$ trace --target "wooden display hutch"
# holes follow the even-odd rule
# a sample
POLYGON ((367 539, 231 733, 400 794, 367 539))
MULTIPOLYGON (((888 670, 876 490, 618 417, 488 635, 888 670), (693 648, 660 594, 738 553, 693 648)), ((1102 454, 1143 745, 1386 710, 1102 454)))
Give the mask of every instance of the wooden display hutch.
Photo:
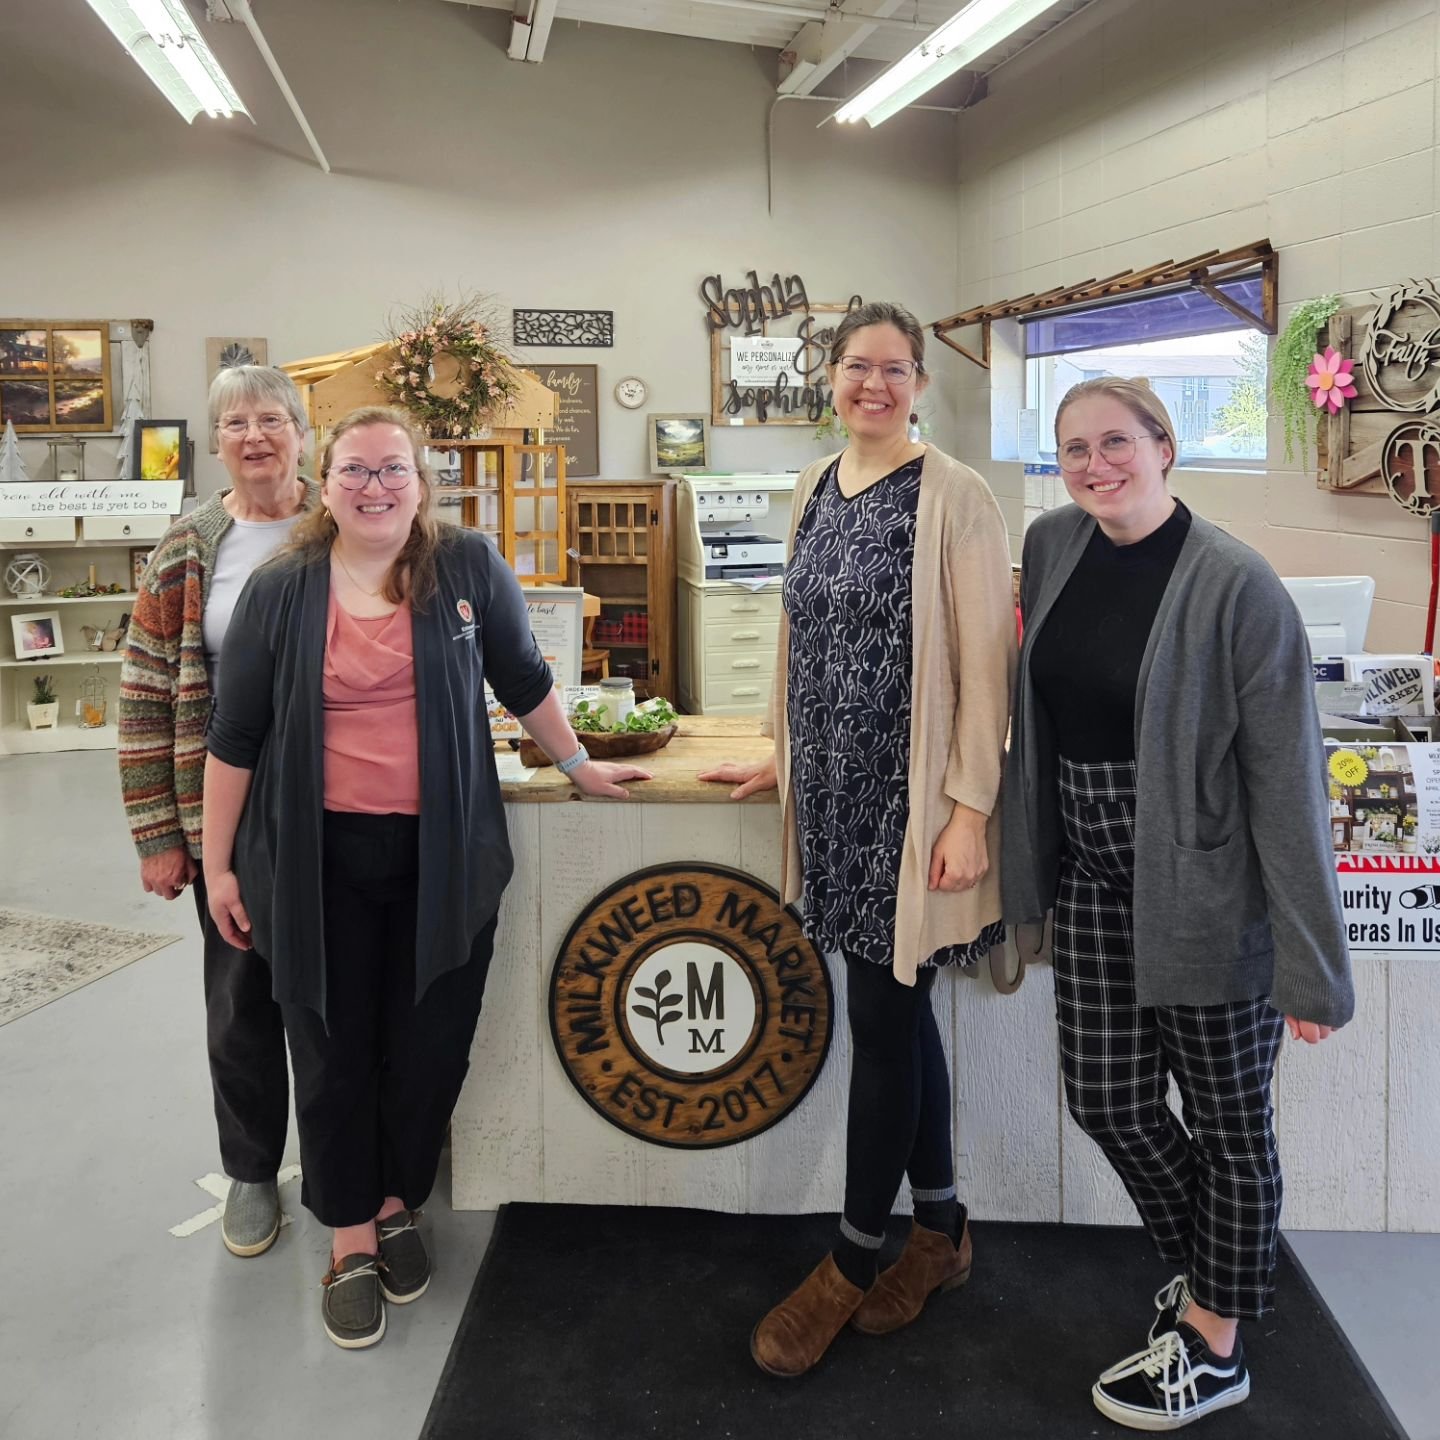
POLYGON ((672 481, 572 484, 567 492, 571 546, 569 582, 601 600, 601 614, 587 628, 587 652, 608 652, 598 664, 608 665, 608 674, 631 676, 638 699, 662 695, 676 704, 678 676, 675 623, 676 566, 675 551, 675 487, 672 481))
POLYGON ((1398 852, 1403 834, 1403 819, 1407 813, 1418 813, 1418 794, 1412 787, 1414 775, 1397 769, 1370 768, 1362 788, 1343 790, 1343 802, 1349 814, 1336 816, 1332 807, 1332 835, 1337 825, 1343 825, 1343 848, 1336 834, 1336 849, 1351 847, 1355 832, 1363 824, 1373 835, 1375 828, 1374 817, 1382 811, 1397 839, 1392 848, 1398 852), (1363 822, 1359 818, 1361 812, 1366 816, 1363 822))
MULTIPOLYGON (((505 427, 488 427, 484 438, 436 441, 431 449, 459 454, 459 484, 437 487, 440 497, 460 499, 461 503, 443 517, 489 533, 524 584, 564 583, 567 530, 564 445, 544 442, 544 432, 555 427, 559 397, 526 372, 516 370, 519 386, 514 405, 505 411, 505 427), (535 432, 539 440, 528 444, 526 432, 535 432)), ((377 378, 386 361, 388 345, 383 343, 282 365, 297 385, 306 407, 317 452, 330 428, 346 413, 361 406, 392 403, 377 378)))

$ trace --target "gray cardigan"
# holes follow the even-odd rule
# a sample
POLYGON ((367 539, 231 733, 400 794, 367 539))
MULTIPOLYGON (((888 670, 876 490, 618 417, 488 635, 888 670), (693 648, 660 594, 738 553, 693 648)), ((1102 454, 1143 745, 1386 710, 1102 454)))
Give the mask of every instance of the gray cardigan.
MULTIPOLYGON (((1268 996, 1276 1009, 1304 1020, 1338 1026, 1352 1018, 1354 999, 1330 838, 1323 744, 1313 693, 1308 641, 1297 610, 1268 563, 1250 548, 1196 515, 1159 608, 1142 663, 1136 701, 1137 798, 1135 821, 1134 949, 1138 1000, 1145 1006, 1216 1004, 1268 996)), ((1062 835, 1058 803, 1056 738, 1030 679, 1035 640, 1090 540, 1096 521, 1071 504, 1041 516, 1025 534, 1021 604, 1025 623, 1007 768, 1002 884, 1007 919, 1018 924, 1043 917, 1056 898, 1062 835)))
MULTIPOLYGON (((554 679, 532 636, 525 597, 513 572, 487 538, 443 525, 435 597, 412 620, 421 791, 416 1000, 438 976, 467 962, 472 939, 496 913, 513 866, 487 717, 483 681, 514 714, 528 713, 549 695, 554 679)), ((257 952, 271 964, 275 999, 307 1006, 325 1017, 326 971, 321 907, 324 782, 322 677, 330 586, 329 566, 290 554, 257 569, 240 597, 220 655, 224 684, 207 733, 208 750, 226 763, 255 772, 235 843, 235 868, 257 952)))

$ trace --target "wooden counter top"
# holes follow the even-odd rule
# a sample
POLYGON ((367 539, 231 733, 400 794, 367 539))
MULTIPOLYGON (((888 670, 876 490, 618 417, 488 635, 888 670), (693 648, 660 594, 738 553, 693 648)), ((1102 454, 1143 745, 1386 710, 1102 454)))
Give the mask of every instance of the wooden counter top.
MULTIPOLYGON (((652 780, 627 784, 631 797, 647 803, 730 803, 731 785, 698 782, 697 773, 727 760, 744 761, 762 760, 773 752, 773 742, 760 734, 761 717, 724 717, 680 716, 678 733, 665 748, 652 754, 630 757, 635 764, 652 772, 652 780)), ((507 779, 502 772, 501 787, 505 802, 553 803, 586 799, 552 766, 535 769, 528 780, 507 779)), ((749 797, 743 804, 778 804, 778 792, 771 790, 749 797)), ((512 755, 507 745, 496 748, 498 756, 512 755)), ((601 799, 589 803, 629 803, 601 799)))

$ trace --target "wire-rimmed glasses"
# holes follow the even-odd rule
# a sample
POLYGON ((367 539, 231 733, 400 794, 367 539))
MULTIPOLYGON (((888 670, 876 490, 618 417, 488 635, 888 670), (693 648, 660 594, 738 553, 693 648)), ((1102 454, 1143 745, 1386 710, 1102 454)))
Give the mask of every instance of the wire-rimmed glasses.
POLYGON ((355 462, 348 462, 331 468, 330 473, 344 489, 355 491, 363 490, 373 476, 386 490, 397 490, 404 488, 417 473, 416 467, 400 462, 391 462, 375 470, 355 462))
POLYGON ((266 435, 278 434, 288 424, 293 423, 293 417, 285 414, 268 413, 255 417, 244 417, 232 416, 221 420, 216 427, 220 434, 234 438, 243 438, 250 430, 253 425, 266 435))
MULTIPOLYGON (((1124 432, 1110 432, 1102 437, 1098 446, 1100 456, 1105 463, 1115 466, 1127 464, 1134 458, 1137 441, 1144 438, 1153 439, 1159 438, 1146 432, 1131 434, 1124 432)), ((1059 467, 1069 473, 1083 472, 1091 464, 1092 448, 1088 441, 1073 439, 1064 442, 1058 447, 1057 456, 1059 467)))
POLYGON ((839 361, 838 371, 848 382, 863 383, 874 369, 878 369, 887 384, 904 385, 921 368, 918 362, 911 360, 895 360, 883 362, 873 362, 852 356, 846 356, 839 361))

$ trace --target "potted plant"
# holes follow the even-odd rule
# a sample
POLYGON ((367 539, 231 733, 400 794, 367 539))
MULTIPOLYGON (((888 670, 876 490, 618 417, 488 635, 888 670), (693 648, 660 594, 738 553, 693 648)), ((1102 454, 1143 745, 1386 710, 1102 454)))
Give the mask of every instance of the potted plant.
POLYGON ((34 699, 27 703, 27 716, 30 729, 55 728, 57 724, 59 708, 53 688, 54 676, 49 674, 36 675, 34 682, 34 699))
POLYGON ((1404 815, 1401 823, 1402 827, 1400 846, 1401 851, 1405 853, 1415 853, 1417 846, 1416 834, 1418 818, 1414 812, 1409 812, 1404 815))

